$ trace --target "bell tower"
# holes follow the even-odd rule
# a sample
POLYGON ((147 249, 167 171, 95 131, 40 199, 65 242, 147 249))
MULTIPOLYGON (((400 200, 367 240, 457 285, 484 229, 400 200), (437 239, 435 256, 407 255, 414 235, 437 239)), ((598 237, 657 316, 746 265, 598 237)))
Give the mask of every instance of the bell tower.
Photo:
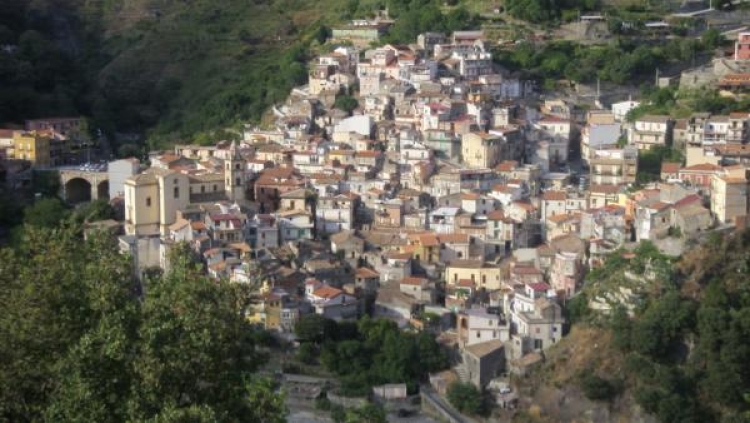
POLYGON ((225 162, 225 167, 224 171, 225 175, 225 191, 228 200, 232 202, 245 202, 245 196, 244 160, 241 156, 234 140, 231 144, 229 154, 225 162))

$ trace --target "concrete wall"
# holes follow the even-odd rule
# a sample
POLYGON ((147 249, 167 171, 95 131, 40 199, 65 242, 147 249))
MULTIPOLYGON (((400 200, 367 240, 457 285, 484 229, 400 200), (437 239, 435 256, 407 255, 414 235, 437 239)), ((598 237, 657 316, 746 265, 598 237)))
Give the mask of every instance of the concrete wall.
POLYGON ((111 199, 124 194, 124 183, 127 178, 138 173, 140 166, 138 159, 124 159, 111 162, 108 165, 109 189, 109 198, 111 199))

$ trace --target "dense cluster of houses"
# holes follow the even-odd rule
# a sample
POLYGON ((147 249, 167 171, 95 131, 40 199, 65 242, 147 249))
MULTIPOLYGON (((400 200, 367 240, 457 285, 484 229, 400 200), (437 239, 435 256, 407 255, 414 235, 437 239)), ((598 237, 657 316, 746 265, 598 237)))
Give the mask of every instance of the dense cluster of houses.
POLYGON ((334 319, 354 319, 366 312, 414 327, 436 331, 461 359, 452 374, 485 388, 498 373, 520 371, 539 360, 541 351, 561 340, 564 321, 561 303, 578 292, 588 269, 601 263, 608 254, 629 243, 675 236, 689 237, 718 225, 741 224, 747 213, 747 181, 742 153, 747 142, 750 114, 697 115, 680 122, 665 116, 644 116, 629 124, 624 117, 638 102, 615 103, 610 110, 582 110, 562 100, 529 102, 529 84, 497 70, 481 31, 462 31, 450 35, 426 33, 411 46, 389 45, 372 49, 343 46, 317 58, 310 64, 309 85, 295 89, 285 103, 274 108, 276 126, 272 129, 245 128, 242 141, 209 146, 177 145, 173 151, 152 154, 150 168, 126 178, 122 184, 125 212, 123 247, 139 258, 139 270, 153 266, 168 267, 169 248, 180 240, 190 244, 212 277, 256 285, 258 297, 249 318, 271 330, 290 335, 299 317, 312 312, 334 319), (688 163, 663 163, 661 181, 637 189, 638 155, 659 145, 685 149, 688 163), (568 159, 572 140, 579 143, 583 173, 572 172, 568 159), (337 97, 351 94, 359 104, 352 112, 335 108, 337 97))
MULTIPOLYGON (((173 151, 151 153, 147 169, 134 158, 110 163, 109 190, 123 205, 124 229, 120 246, 134 257, 136 276, 154 267, 169 268, 169 251, 179 242, 187 242, 210 276, 253 285, 258 295, 248 318, 267 328, 290 336, 299 317, 313 312, 336 320, 355 319, 367 312, 403 325, 433 331, 461 357, 453 375, 484 388, 500 373, 520 372, 540 359, 540 353, 561 339, 564 322, 561 304, 580 290, 588 269, 600 265, 607 255, 629 243, 673 237, 689 237, 721 225, 744 225, 748 210, 749 112, 719 116, 696 114, 682 121, 663 116, 644 116, 629 124, 624 117, 639 104, 629 100, 601 110, 582 110, 562 100, 533 101, 531 85, 497 68, 481 31, 462 31, 451 34, 425 33, 413 45, 387 45, 376 48, 341 46, 311 62, 308 85, 294 89, 285 103, 274 108, 275 128, 263 129, 247 126, 240 141, 220 142, 213 146, 177 145, 173 151), (687 163, 663 163, 660 182, 637 186, 638 156, 660 144, 685 150, 687 163), (335 108, 337 98, 346 95, 355 97, 359 105, 351 112, 335 108), (572 168, 568 155, 580 144, 581 171, 572 168)), ((367 40, 378 35, 382 23, 346 27, 333 35, 367 40)), ((438 374, 432 384, 444 387, 438 374)))

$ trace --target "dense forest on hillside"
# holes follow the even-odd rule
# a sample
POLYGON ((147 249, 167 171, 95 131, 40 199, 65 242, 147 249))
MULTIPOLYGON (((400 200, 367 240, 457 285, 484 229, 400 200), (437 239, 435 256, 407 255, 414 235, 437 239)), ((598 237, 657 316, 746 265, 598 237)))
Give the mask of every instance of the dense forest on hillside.
POLYGON ((0 13, 0 119, 0 125, 19 124, 29 118, 63 115, 83 115, 92 117, 92 127, 103 129, 106 134, 145 134, 154 147, 176 141, 213 142, 217 136, 232 137, 231 133, 210 136, 212 132, 246 121, 258 121, 271 104, 283 101, 292 87, 307 81, 307 63, 329 34, 331 25, 353 18, 370 17, 387 7, 391 15, 399 19, 386 42, 412 43, 419 32, 430 30, 454 30, 476 25, 476 17, 460 6, 443 13, 438 0, 256 0, 193 0, 188 2, 171 0, 112 0, 97 2, 78 0, 4 0, 0 13))
POLYGON ((618 371, 601 372, 595 367, 581 370, 587 375, 579 380, 583 390, 590 399, 600 401, 613 401, 620 395, 630 394, 643 409, 665 423, 690 422, 748 422, 750 418, 750 325, 750 229, 724 236, 711 234, 703 246, 694 249, 675 262, 648 244, 643 245, 632 255, 617 253, 611 257, 606 266, 591 273, 582 294, 569 304, 570 317, 574 320, 574 327, 599 327, 610 333, 613 350, 601 349, 619 355, 592 359, 588 363, 620 361, 624 364, 618 371), (588 309, 591 299, 601 299, 608 296, 621 302, 608 317, 588 309), (637 294, 629 312, 616 292, 624 288, 637 294))

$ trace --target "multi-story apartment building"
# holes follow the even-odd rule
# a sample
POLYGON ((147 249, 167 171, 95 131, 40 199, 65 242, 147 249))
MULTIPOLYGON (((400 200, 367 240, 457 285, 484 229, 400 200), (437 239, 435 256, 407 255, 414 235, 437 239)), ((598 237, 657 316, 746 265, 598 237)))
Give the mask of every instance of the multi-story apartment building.
POLYGON ((581 153, 583 162, 588 164, 590 159, 595 156, 595 150, 615 148, 621 135, 621 125, 618 123, 590 123, 583 128, 581 135, 581 153))
POLYGON ((741 218, 747 216, 748 210, 748 182, 743 169, 738 171, 725 171, 713 175, 711 181, 711 210, 717 220, 722 223, 733 223, 737 218, 741 218))
POLYGON ((500 155, 503 141, 500 136, 484 132, 473 132, 462 135, 462 160, 465 165, 471 168, 489 168, 493 167, 501 161, 500 155))
POLYGON ((14 132, 13 137, 13 158, 28 161, 35 167, 42 168, 59 165, 62 155, 60 149, 62 141, 53 139, 52 133, 46 130, 44 131, 31 131, 27 132, 21 131, 14 132))
POLYGON ((609 149, 595 150, 593 157, 589 158, 590 178, 590 183, 600 185, 619 185, 623 184, 634 183, 636 179, 638 154, 637 149, 633 146, 627 146, 622 149, 609 149))
POLYGON ((358 198, 355 194, 340 194, 338 195, 318 198, 316 212, 317 230, 322 234, 327 234, 336 233, 345 230, 350 230, 354 227, 355 208, 358 198))
POLYGON ((672 131, 674 122, 669 116, 663 115, 646 115, 636 120, 629 134, 629 143, 636 146, 640 150, 647 150, 657 145, 670 145, 672 142, 672 131))
POLYGON ((510 340, 510 329, 504 315, 499 312, 489 312, 495 310, 490 310, 479 308, 470 308, 459 312, 457 318, 458 336, 462 347, 494 340, 499 340, 504 342, 510 340))
POLYGON ((479 47, 475 47, 473 51, 463 52, 454 51, 452 57, 458 61, 458 71, 461 76, 468 80, 475 80, 484 75, 488 75, 494 73, 493 71, 492 54, 479 47))

